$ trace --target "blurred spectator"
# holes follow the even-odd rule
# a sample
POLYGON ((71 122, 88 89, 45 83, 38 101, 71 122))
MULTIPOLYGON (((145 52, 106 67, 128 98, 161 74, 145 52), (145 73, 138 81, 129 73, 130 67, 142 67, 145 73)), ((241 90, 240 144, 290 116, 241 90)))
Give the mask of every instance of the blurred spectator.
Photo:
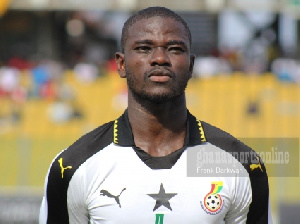
POLYGON ((44 60, 40 62, 39 62, 36 67, 33 68, 31 72, 32 74, 32 95, 33 97, 44 98, 51 98, 49 99, 56 97, 57 93, 57 84, 61 82, 62 80, 63 66, 58 62, 51 60, 44 60))
POLYGON ((84 63, 78 63, 74 68, 74 72, 76 77, 78 81, 78 82, 83 83, 90 83, 95 81, 98 76, 98 70, 96 66, 92 64, 84 63))
POLYGON ((280 81, 287 82, 293 82, 300 83, 300 62, 292 59, 278 58, 279 59, 275 59, 271 65, 271 71, 277 76, 280 81))
POLYGON ((60 97, 57 97, 53 103, 52 101, 49 105, 48 110, 49 119, 54 123, 65 123, 74 119, 79 119, 83 118, 83 114, 81 108, 78 104, 77 100, 75 98, 69 99, 64 99, 60 97))
POLYGON ((268 42, 265 40, 261 38, 257 38, 250 41, 248 45, 245 48, 244 53, 244 57, 243 70, 247 73, 262 73, 267 71, 268 65, 268 42))
POLYGON ((195 77, 207 77, 216 75, 221 74, 228 74, 232 72, 231 68, 229 64, 226 60, 220 58, 208 57, 199 57, 195 59, 194 69, 194 73, 195 77))
POLYGON ((44 85, 49 81, 50 77, 49 73, 44 65, 41 64, 32 69, 33 87, 32 92, 32 96, 35 97, 40 97, 41 92, 44 85))
POLYGON ((260 103, 259 99, 251 99, 253 100, 248 100, 246 113, 248 114, 246 115, 256 116, 254 115, 259 115, 260 113, 260 103))
POLYGON ((17 69, 9 67, 2 67, 0 70, 0 96, 2 95, 6 96, 10 96, 14 90, 15 90, 19 87, 20 81, 20 73, 17 69))
POLYGON ((57 61, 51 60, 43 60, 43 62, 41 64, 45 69, 47 72, 49 76, 49 79, 56 81, 60 81, 62 79, 63 67, 61 63, 57 61))
POLYGON ((12 92, 11 97, 11 98, 15 104, 19 104, 21 105, 26 101, 27 97, 27 90, 22 86, 20 86, 12 92))
POLYGON ((21 70, 27 70, 32 68, 33 67, 33 63, 29 61, 27 61, 19 57, 13 57, 11 58, 10 58, 7 64, 8 64, 8 66, 21 70))
POLYGON ((40 87, 39 94, 40 97, 46 99, 54 99, 56 97, 57 93, 57 91, 55 87, 56 87, 54 82, 48 81, 50 82, 47 82, 43 85, 40 87))
POLYGON ((75 96, 74 91, 70 85, 66 83, 62 82, 60 82, 59 84, 58 82, 57 96, 61 99, 69 101, 71 101, 75 100, 75 96))
POLYGON ((1 114, 2 122, 7 122, 13 124, 18 124, 21 118, 21 114, 23 103, 24 103, 26 99, 27 93, 26 89, 20 85, 20 72, 18 69, 10 67, 4 67, 0 69, 0 96, 5 97, 7 104, 3 105, 0 112, 1 114))
POLYGON ((107 73, 109 76, 113 76, 117 74, 118 74, 117 65, 114 58, 111 59, 107 61, 105 66, 107 73))
POLYGON ((69 121, 72 117, 73 113, 73 109, 72 108, 68 103, 61 100, 57 100, 50 104, 48 111, 49 117, 52 122, 57 123, 63 123, 69 121))
POLYGON ((230 66, 233 71, 241 71, 242 69, 242 58, 241 51, 239 48, 235 47, 221 47, 220 50, 220 57, 227 61, 228 62, 230 66))

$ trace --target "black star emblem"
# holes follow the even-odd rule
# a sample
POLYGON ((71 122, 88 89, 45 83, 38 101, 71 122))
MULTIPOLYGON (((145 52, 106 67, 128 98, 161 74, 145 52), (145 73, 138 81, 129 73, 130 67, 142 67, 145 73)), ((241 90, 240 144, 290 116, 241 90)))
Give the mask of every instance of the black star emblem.
POLYGON ((156 203, 153 210, 154 211, 160 207, 160 206, 164 206, 172 211, 172 209, 170 205, 169 200, 176 195, 178 194, 176 193, 165 193, 165 190, 162 183, 160 186, 159 194, 147 194, 155 200, 156 200, 156 203))

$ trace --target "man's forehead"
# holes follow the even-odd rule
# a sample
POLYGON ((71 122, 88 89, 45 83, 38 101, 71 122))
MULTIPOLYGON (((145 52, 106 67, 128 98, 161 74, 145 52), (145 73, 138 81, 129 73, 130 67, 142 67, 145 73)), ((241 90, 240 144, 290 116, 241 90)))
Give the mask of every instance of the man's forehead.
POLYGON ((137 21, 129 27, 128 31, 128 35, 132 37, 136 37, 145 35, 145 33, 157 34, 161 34, 162 30, 163 30, 165 34, 171 34, 173 33, 179 37, 180 36, 185 39, 187 38, 188 40, 188 35, 186 30, 182 23, 173 19, 173 18, 168 17, 154 16, 155 17, 145 18, 138 21, 137 21))
POLYGON ((162 23, 165 24, 169 24, 173 26, 183 27, 183 23, 182 25, 181 22, 180 22, 171 17, 155 16, 147 18, 143 18, 133 23, 129 28, 129 29, 133 27, 149 25, 162 25, 162 23))

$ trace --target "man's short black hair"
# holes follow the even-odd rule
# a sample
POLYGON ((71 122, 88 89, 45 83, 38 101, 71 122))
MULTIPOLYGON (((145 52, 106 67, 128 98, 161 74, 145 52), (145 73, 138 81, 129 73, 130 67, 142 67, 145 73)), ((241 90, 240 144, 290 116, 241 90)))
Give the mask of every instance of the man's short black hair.
POLYGON ((184 27, 188 36, 191 45, 192 39, 190 30, 187 24, 183 19, 183 18, 170 9, 164 7, 160 7, 156 6, 158 7, 149 7, 141 10, 137 12, 128 18, 128 19, 124 24, 122 31, 121 40, 121 49, 123 53, 124 51, 125 43, 128 37, 128 31, 131 26, 138 21, 142 19, 146 19, 151 18, 157 16, 174 19, 176 21, 180 22, 184 27))

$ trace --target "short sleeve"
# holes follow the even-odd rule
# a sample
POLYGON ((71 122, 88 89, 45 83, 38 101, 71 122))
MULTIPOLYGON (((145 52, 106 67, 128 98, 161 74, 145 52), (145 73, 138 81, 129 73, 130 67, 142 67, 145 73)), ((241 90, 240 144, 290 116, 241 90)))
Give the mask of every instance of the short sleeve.
POLYGON ((251 185, 250 181, 248 177, 237 177, 235 180, 235 186, 233 187, 232 194, 231 205, 229 210, 225 218, 225 223, 228 224, 239 224, 246 223, 249 210, 252 200, 252 192, 251 185))

